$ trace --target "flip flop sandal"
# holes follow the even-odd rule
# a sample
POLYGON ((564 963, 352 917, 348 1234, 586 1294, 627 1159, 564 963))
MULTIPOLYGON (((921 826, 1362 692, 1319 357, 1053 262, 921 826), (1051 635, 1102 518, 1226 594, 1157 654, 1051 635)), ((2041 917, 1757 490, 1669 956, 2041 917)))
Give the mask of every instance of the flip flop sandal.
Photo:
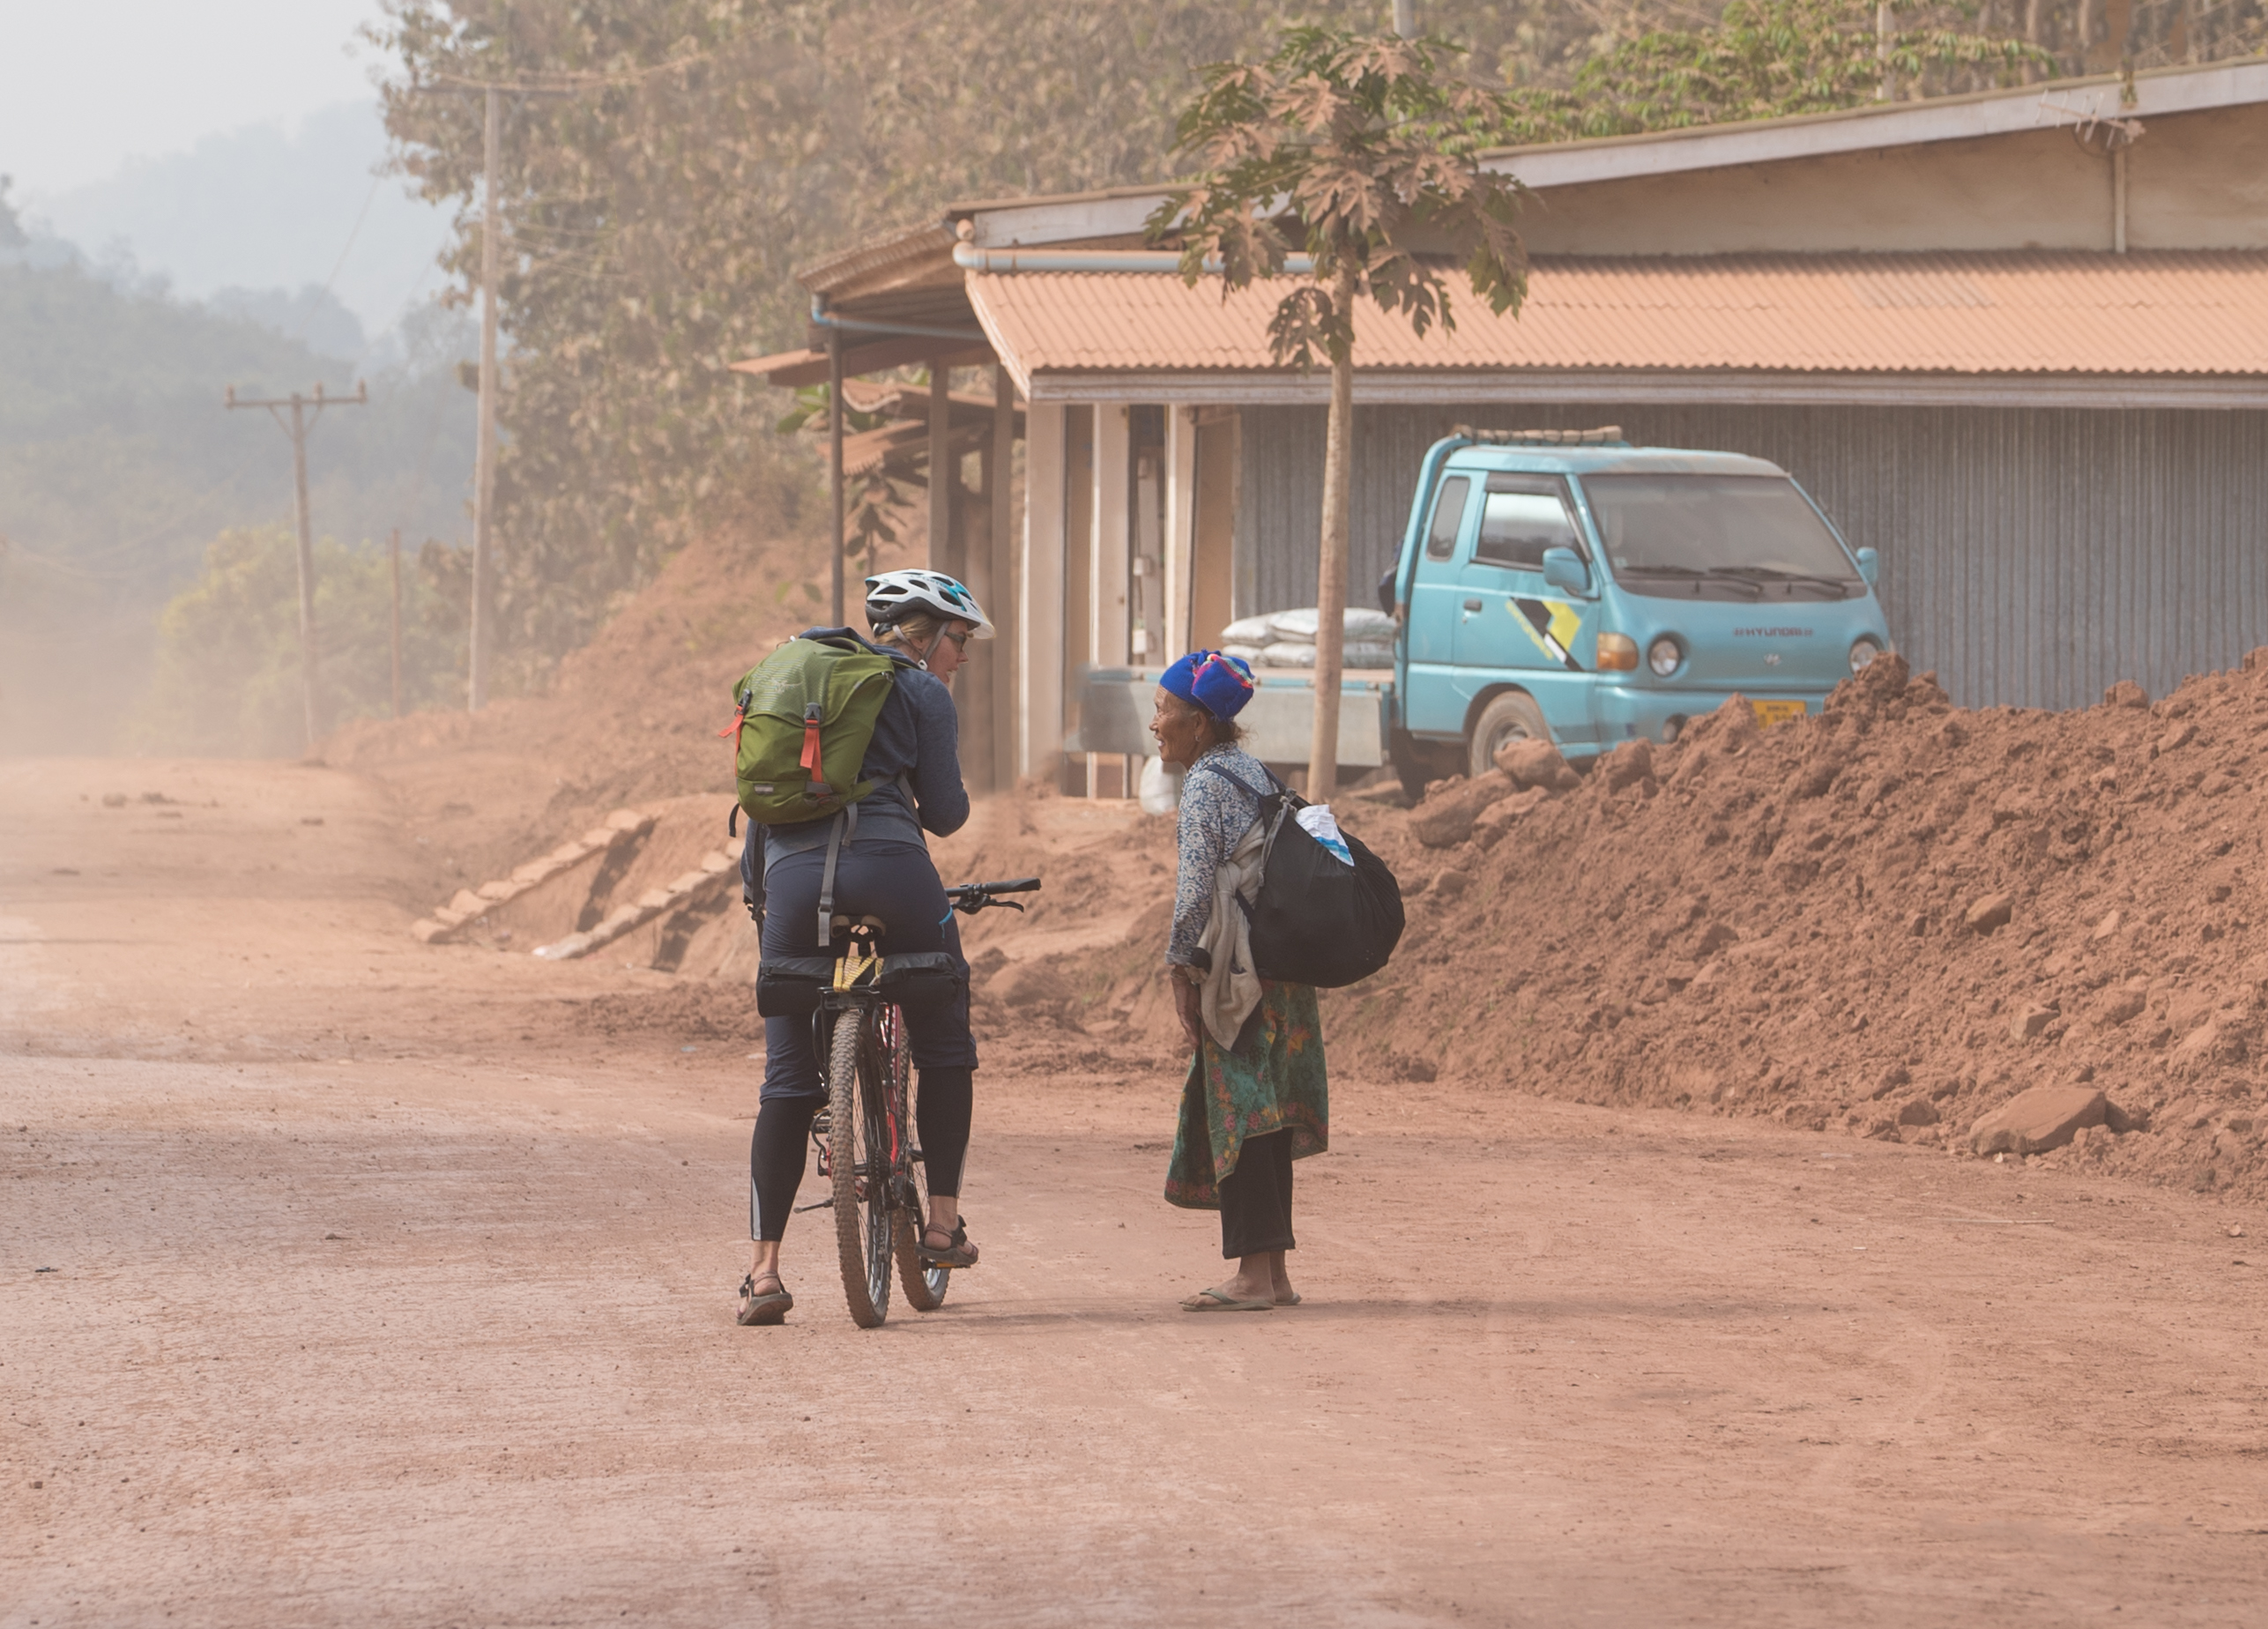
POLYGON ((1300 1305, 1305 1298, 1296 1291, 1287 1297, 1276 1298, 1275 1304, 1279 1306, 1296 1306, 1300 1305))
POLYGON ((979 1251, 968 1239, 965 1225, 966 1217, 962 1216, 951 1233, 949 1245, 942 1249, 932 1246, 927 1242, 930 1236, 943 1230, 923 1226, 918 1247, 918 1259, 923 1266, 963 1268, 973 1267, 978 1261, 979 1251))
POLYGON ((754 1275, 746 1276, 740 1288, 737 1322, 742 1326, 778 1325, 783 1323, 786 1313, 793 1306, 793 1297, 784 1288, 760 1295, 755 1291, 754 1275))
POLYGON ((1228 1296, 1215 1289, 1205 1289, 1179 1303, 1183 1310, 1196 1313, 1220 1312, 1262 1312, 1274 1310, 1276 1304, 1273 1299, 1243 1300, 1228 1296))

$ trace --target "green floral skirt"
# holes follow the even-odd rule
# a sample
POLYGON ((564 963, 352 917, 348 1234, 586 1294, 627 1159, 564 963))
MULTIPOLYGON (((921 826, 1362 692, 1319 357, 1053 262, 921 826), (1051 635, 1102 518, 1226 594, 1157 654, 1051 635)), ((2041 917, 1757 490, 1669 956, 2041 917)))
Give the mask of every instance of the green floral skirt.
POLYGON ((1327 1149, 1328 1092, 1316 992, 1311 986, 1263 982, 1261 1000, 1244 1026, 1232 1050, 1221 1049, 1208 1033, 1190 1068, 1180 1105, 1177 1139, 1164 1193, 1168 1202, 1186 1209, 1218 1209, 1216 1181, 1235 1172, 1244 1140, 1290 1129, 1294 1160, 1327 1149))

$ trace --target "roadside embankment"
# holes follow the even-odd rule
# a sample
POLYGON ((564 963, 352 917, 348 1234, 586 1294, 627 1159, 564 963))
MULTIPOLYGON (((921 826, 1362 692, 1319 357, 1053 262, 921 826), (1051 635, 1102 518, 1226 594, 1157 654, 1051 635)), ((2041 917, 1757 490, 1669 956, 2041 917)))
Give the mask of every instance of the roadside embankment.
POLYGON ((1669 1105, 2054 1163, 2257 1198, 2264 1186, 2255 1062, 2268 1002, 2268 913, 2257 798, 2268 768, 2268 653, 2236 671, 2197 677, 2156 704, 2129 683, 2084 711, 1962 710, 1892 657, 1838 689, 1822 716, 1760 733, 1738 704, 1695 723, 1676 748, 1625 744, 1568 790, 1520 786, 1512 774, 1439 784, 1417 809, 1352 821, 1394 862, 1411 893, 1409 930, 1390 970, 1326 1005, 1335 1065, 1406 1078, 1498 1079, 1508 1088, 1596 1103, 1669 1105), (2032 1088, 2078 1089, 2040 1094, 1978 1126, 2032 1088))

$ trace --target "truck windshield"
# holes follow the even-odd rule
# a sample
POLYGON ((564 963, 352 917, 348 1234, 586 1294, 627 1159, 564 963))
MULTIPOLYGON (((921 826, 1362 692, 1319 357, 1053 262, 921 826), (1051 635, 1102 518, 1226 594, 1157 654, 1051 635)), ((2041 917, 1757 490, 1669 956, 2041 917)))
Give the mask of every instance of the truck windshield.
POLYGON ((1802 493, 1785 477, 1656 472, 1590 475, 1583 481, 1608 558, 1618 580, 1640 593, 1716 598, 1810 597, 1841 599, 1866 591, 1848 555, 1802 493))

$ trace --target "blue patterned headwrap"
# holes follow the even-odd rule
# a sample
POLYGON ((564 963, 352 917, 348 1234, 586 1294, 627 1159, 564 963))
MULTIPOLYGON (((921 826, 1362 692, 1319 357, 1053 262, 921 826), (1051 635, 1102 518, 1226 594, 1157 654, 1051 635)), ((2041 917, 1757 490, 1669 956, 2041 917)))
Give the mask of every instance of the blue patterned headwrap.
POLYGON ((1240 658, 1207 650, 1186 654, 1166 669, 1158 681, 1169 693, 1200 707, 1218 719, 1232 718, 1247 704, 1254 690, 1250 667, 1240 658))

